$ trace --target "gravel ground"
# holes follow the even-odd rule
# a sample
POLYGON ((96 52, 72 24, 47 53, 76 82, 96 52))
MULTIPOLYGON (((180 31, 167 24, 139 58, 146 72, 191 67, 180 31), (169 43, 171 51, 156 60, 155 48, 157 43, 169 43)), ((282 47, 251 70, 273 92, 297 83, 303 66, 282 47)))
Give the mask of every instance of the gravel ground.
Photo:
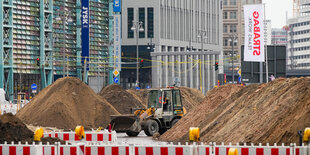
POLYGON ((151 144, 159 144, 161 145, 168 144, 168 142, 159 141, 153 140, 153 138, 146 135, 145 134, 144 132, 140 132, 140 134, 136 137, 130 137, 125 134, 127 133, 117 133, 117 140, 118 142, 122 142, 130 144, 142 145, 151 144))

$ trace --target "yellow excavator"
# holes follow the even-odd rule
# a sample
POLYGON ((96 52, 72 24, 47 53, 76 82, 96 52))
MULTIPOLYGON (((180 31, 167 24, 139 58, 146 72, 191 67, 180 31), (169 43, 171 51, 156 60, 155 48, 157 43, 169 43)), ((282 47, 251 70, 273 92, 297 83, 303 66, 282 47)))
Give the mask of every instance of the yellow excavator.
POLYGON ((148 92, 148 97, 147 102, 146 109, 135 109, 133 114, 123 115, 112 115, 111 117, 112 121, 111 122, 112 130, 115 130, 116 132, 123 133, 125 132, 128 136, 137 136, 144 129, 145 134, 149 136, 153 136, 157 132, 161 134, 171 127, 186 114, 186 110, 183 107, 182 103, 180 90, 176 88, 172 87, 167 87, 169 88, 151 89, 148 92))

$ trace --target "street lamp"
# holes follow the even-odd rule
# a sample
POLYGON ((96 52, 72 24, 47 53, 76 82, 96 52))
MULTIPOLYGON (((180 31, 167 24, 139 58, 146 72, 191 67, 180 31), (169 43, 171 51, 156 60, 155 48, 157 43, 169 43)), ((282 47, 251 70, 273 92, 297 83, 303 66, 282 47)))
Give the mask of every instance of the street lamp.
POLYGON ((232 82, 234 85, 234 43, 237 43, 237 36, 233 34, 229 36, 231 37, 227 40, 230 42, 231 42, 232 48, 232 55, 231 53, 232 59, 232 82))
POLYGON ((204 39, 207 39, 206 35, 206 31, 204 30, 200 30, 197 37, 200 41, 201 39, 201 49, 202 53, 204 50, 203 46, 204 44, 204 39))
POLYGON ((139 84, 139 53, 138 46, 139 32, 143 32, 144 30, 143 25, 142 27, 143 22, 141 21, 132 21, 133 25, 131 28, 131 30, 136 32, 136 52, 137 58, 136 62, 137 60, 136 69, 136 75, 137 73, 136 77, 137 81, 136 79, 136 85, 138 88, 139 84))
POLYGON ((70 14, 65 6, 65 0, 63 0, 63 6, 61 10, 63 11, 63 15, 61 17, 59 13, 58 14, 58 18, 57 16, 56 20, 62 20, 63 26, 63 45, 62 49, 63 63, 63 77, 65 77, 65 53, 66 49, 65 44, 65 39, 66 31, 65 33, 66 20, 67 22, 71 22, 73 21, 70 17, 69 18, 70 14))

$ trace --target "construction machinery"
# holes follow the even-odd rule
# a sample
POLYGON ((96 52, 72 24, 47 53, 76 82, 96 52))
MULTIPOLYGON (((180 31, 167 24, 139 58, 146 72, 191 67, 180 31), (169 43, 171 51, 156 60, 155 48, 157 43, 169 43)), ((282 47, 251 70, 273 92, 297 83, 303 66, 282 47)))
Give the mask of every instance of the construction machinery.
POLYGON ((165 131, 173 126, 186 112, 184 108, 183 108, 180 91, 179 89, 172 87, 167 87, 169 88, 151 89, 148 91, 148 95, 146 107, 145 109, 134 109, 133 114, 123 115, 112 115, 111 117, 112 121, 111 122, 112 130, 115 130, 117 132, 125 132, 129 136, 136 136, 144 129, 145 134, 149 136, 153 136, 157 132, 161 134, 165 132, 165 131))

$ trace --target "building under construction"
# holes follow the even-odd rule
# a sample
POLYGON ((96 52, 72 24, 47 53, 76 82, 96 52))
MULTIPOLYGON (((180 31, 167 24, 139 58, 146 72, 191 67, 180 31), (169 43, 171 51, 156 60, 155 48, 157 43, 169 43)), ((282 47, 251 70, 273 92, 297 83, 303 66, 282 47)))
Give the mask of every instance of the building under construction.
MULTIPOLYGON (((4 88, 12 99, 17 92, 31 92, 31 84, 36 83, 39 90, 44 88, 58 78, 66 76, 74 76, 82 78, 83 67, 81 61, 81 1, 69 0, 1 0, 0 13, 0 88, 4 88)), ((89 0, 89 58, 90 56, 88 76, 92 76, 103 77, 107 69, 104 63, 108 60, 109 50, 109 22, 112 23, 109 19, 109 0, 89 0)))

